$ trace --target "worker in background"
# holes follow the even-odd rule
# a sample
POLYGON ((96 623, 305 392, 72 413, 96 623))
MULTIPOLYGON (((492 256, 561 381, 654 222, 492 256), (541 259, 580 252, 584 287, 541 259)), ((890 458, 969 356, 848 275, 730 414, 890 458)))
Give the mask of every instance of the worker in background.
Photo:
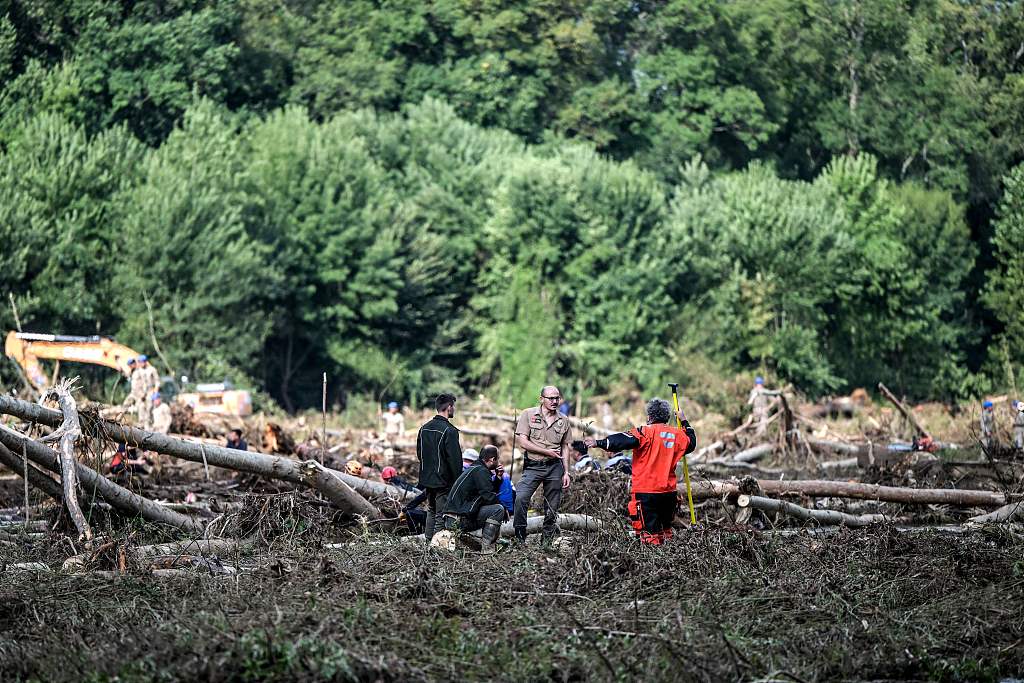
POLYGON ((573 465, 573 471, 580 473, 587 473, 601 470, 601 466, 600 462, 587 453, 583 453, 578 451, 574 451, 573 456, 575 461, 573 465))
POLYGON ((462 466, 463 470, 467 469, 476 463, 479 459, 479 453, 474 449, 468 448, 463 450, 462 455, 462 466))
POLYGON ((1013 429, 1014 433, 1014 444, 1017 449, 1024 449, 1024 402, 1016 401, 1015 404, 1016 412, 1013 429))
POLYGON ((982 446, 987 449, 993 445, 993 436, 995 425, 995 416, 993 403, 989 400, 985 400, 982 405, 982 409, 980 417, 980 433, 982 446))
POLYGON ((139 419, 140 427, 142 420, 141 416, 143 412, 142 404, 144 403, 147 395, 144 388, 143 379, 142 375, 139 370, 136 359, 132 358, 127 361, 129 372, 130 389, 129 394, 124 400, 123 405, 127 411, 135 414, 139 419))
POLYGON ((756 426, 755 434, 759 436, 764 435, 767 429, 769 409, 771 402, 770 396, 764 386, 764 381, 762 377, 756 376, 754 382, 754 386, 750 393, 748 400, 748 405, 752 406, 752 416, 756 426))
POLYGON ((562 397, 557 387, 545 386, 540 393, 540 405, 526 410, 520 415, 515 431, 515 444, 524 454, 524 469, 518 485, 514 514, 514 526, 516 539, 521 542, 526 541, 527 515, 530 502, 537 488, 542 485, 545 504, 545 516, 542 537, 542 542, 549 545, 558 533, 557 518, 563 491, 570 487, 569 466, 570 425, 568 419, 557 411, 562 397))
POLYGON ((632 475, 632 455, 624 453, 616 453, 605 462, 605 470, 609 472, 619 472, 628 475, 632 475))
POLYGON ((432 538, 436 529, 438 516, 445 508, 450 489, 462 472, 462 451, 459 440, 459 430, 451 424, 450 420, 455 414, 456 397, 448 393, 442 393, 435 400, 436 415, 419 429, 416 444, 417 458, 420 466, 419 487, 426 491, 428 508, 424 530, 425 539, 429 542, 432 538))
POLYGON ((506 473, 504 468, 500 461, 493 473, 492 478, 498 482, 498 500, 505 509, 505 515, 503 519, 510 519, 514 513, 514 505, 517 493, 511 479, 510 475, 506 473))
POLYGON ((160 392, 153 392, 151 396, 152 405, 151 410, 151 431, 162 434, 169 433, 172 421, 172 416, 170 408, 167 404, 163 402, 160 392))
POLYGON ((399 476, 395 467, 391 466, 386 466, 382 470, 381 477, 384 483, 404 491, 409 492, 418 493, 420 490, 403 478, 399 476))
POLYGON ((383 467, 381 474, 383 482, 397 488, 408 494, 415 494, 403 507, 400 519, 404 520, 411 531, 416 534, 424 532, 427 512, 419 507, 427 499, 427 492, 419 489, 398 475, 397 470, 391 466, 383 467))
POLYGON ((669 424, 672 414, 669 404, 664 399, 654 398, 647 403, 647 425, 632 428, 629 432, 611 434, 607 438, 598 440, 588 437, 582 441, 587 448, 597 447, 609 451, 632 449, 631 499, 628 508, 635 532, 643 544, 659 545, 672 536, 672 525, 677 505, 676 465, 683 455, 692 452, 696 445, 695 433, 686 420, 682 419, 682 428, 669 424))
POLYGON ((453 485, 444 510, 445 528, 449 530, 463 533, 481 529, 481 552, 489 553, 494 551, 494 545, 500 535, 501 524, 505 514, 505 509, 500 503, 497 495, 501 480, 494 477, 493 473, 499 466, 499 451, 494 445, 486 445, 477 460, 461 474, 453 485))
POLYGON ((405 426, 404 417, 397 402, 392 401, 387 404, 387 411, 382 415, 385 425, 384 435, 386 441, 393 444, 398 442, 405 434, 405 426))
POLYGON ((248 447, 247 443, 244 439, 240 429, 234 428, 229 431, 225 447, 231 449, 243 451, 247 451, 248 447))
POLYGON ((159 390, 160 382, 159 374, 154 366, 148 363, 148 356, 144 355, 137 356, 137 365, 140 372, 142 374, 143 384, 149 393, 159 390))
POLYGON ((128 447, 124 444, 119 444, 110 465, 110 473, 115 476, 128 476, 147 473, 145 469, 146 462, 136 447, 128 447))

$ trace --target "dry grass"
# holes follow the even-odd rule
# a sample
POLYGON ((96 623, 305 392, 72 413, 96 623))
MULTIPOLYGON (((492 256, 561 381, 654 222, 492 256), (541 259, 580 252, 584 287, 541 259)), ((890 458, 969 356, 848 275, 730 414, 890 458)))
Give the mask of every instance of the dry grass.
MULTIPOLYGON (((255 538, 255 550, 223 560, 246 570, 237 578, 195 574, 166 580, 135 573, 121 578, 5 571, 0 574, 0 679, 61 681, 477 680, 812 680, 867 679, 993 680, 1024 670, 1024 538, 996 529, 960 535, 880 529, 782 535, 714 527, 681 533, 669 547, 639 548, 618 525, 593 534, 574 534, 560 550, 546 552, 537 546, 495 556, 430 550, 391 534, 342 529, 331 512, 303 495, 247 496, 244 508, 217 521, 219 531, 255 538)), ((56 566, 73 550, 62 536, 42 542, 0 546, 0 562, 39 560, 56 566)), ((164 539, 150 527, 131 524, 107 529, 116 540, 135 544, 164 539)), ((595 488, 575 495, 592 511, 612 509, 619 493, 595 488)))

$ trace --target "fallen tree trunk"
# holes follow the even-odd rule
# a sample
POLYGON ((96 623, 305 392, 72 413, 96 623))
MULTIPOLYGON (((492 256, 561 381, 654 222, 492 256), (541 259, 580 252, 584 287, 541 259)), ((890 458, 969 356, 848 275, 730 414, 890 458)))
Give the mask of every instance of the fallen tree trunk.
POLYGON ((1020 501, 1008 504, 990 513, 980 515, 970 518, 969 522, 978 523, 999 523, 1013 521, 1020 519, 1024 519, 1024 502, 1020 501))
POLYGON ((775 445, 770 443, 765 443, 749 448, 739 452, 732 456, 732 461, 750 463, 763 458, 774 450, 775 445))
MULTIPOLYGON (((146 520, 198 532, 203 527, 191 518, 169 510, 112 482, 81 463, 77 463, 77 473, 87 490, 93 489, 117 511, 128 516, 141 516, 146 520)), ((0 442, 15 452, 25 452, 30 459, 44 468, 57 473, 60 466, 57 456, 52 449, 0 424, 0 442)))
POLYGON ((823 462, 819 464, 820 468, 827 471, 829 470, 840 469, 858 466, 859 462, 858 458, 855 457, 851 458, 847 458, 835 461, 823 462))
POLYGON ((879 382, 878 388, 885 396, 897 409, 913 426, 921 436, 931 438, 930 434, 924 429, 912 412, 898 399, 895 396, 883 383, 879 382))
POLYGON ((724 442, 719 440, 712 443, 704 447, 687 457, 689 464, 696 464, 714 452, 724 447, 724 442))
POLYGON ((816 522, 820 524, 837 525, 843 525, 851 527, 863 527, 885 521, 885 516, 880 514, 852 515, 832 510, 814 510, 806 508, 784 501, 757 496, 740 495, 737 499, 737 505, 742 508, 748 507, 767 512, 777 512, 803 520, 816 522))
MULTIPOLYGON (((191 461, 282 480, 315 489, 344 511, 374 519, 381 518, 380 511, 362 496, 358 495, 336 472, 310 460, 299 462, 287 458, 190 442, 132 427, 127 427, 108 420, 95 419, 96 432, 109 440, 191 461)), ((60 413, 4 395, 0 395, 0 412, 54 427, 60 423, 60 413)))
POLYGON ((27 469, 29 484, 42 492, 57 502, 63 505, 63 490, 59 483, 32 465, 25 466, 25 461, 6 447, 3 443, 0 443, 0 462, 22 477, 27 469))
MULTIPOLYGON (((561 530, 578 531, 598 531, 602 525, 600 520, 589 515, 564 513, 558 515, 557 525, 561 530)), ((541 533, 543 529, 544 516, 538 515, 527 518, 527 534, 534 534, 541 533)), ((501 537, 514 537, 513 521, 506 521, 501 528, 501 537)))
POLYGON ((806 442, 814 449, 855 456, 868 454, 874 448, 873 444, 855 444, 812 438, 806 438, 806 442))
POLYGON ((71 395, 72 381, 62 381, 59 385, 52 387, 44 394, 43 399, 55 398, 63 418, 60 427, 53 433, 42 439, 43 443, 59 440, 59 454, 61 479, 63 490, 63 502, 79 535, 79 541, 91 542, 94 534, 81 509, 78 499, 78 462, 74 452, 76 442, 82 435, 76 401, 71 395))
POLYGON ((510 438, 512 436, 511 432, 501 432, 494 430, 490 430, 474 428, 462 427, 459 430, 460 434, 471 436, 478 436, 487 437, 496 440, 502 440, 510 438))
MULTIPOLYGON (((1021 496, 990 491, 963 489, 918 489, 826 480, 798 480, 784 481, 761 479, 757 481, 764 493, 779 495, 791 494, 812 497, 840 497, 910 504, 946 504, 965 507, 1000 507, 1021 496)), ((693 482, 693 500, 703 500, 741 493, 738 482, 728 481, 703 480, 693 482)), ((679 490, 685 493, 685 487, 680 485, 679 490)))

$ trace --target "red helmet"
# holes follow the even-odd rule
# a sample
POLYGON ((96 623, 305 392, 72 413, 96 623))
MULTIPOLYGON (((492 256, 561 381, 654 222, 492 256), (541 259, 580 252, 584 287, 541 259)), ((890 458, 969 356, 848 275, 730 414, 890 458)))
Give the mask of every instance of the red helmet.
POLYGON ((397 471, 393 466, 388 466, 383 468, 381 475, 382 479, 387 480, 392 478, 397 475, 397 471))

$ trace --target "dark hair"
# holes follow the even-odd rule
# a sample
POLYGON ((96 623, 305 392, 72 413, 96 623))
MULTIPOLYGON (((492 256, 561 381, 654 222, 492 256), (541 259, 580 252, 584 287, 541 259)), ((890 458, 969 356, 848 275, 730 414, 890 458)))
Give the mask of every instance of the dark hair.
POLYGON ((652 398, 647 404, 646 408, 647 416, 651 423, 668 423, 671 417, 671 411, 668 402, 659 398, 652 398))
POLYGON ((435 408, 439 414, 440 413, 446 410, 450 406, 454 405, 456 402, 456 398, 453 394, 447 393, 443 393, 438 395, 435 401, 435 408))
POLYGON ((240 429, 234 428, 230 430, 230 433, 233 434, 237 435, 238 439, 242 437, 242 432, 240 429))
POLYGON ((499 456, 499 452, 497 447, 493 445, 486 445, 481 449, 480 454, 480 458, 481 460, 494 458, 499 456))

